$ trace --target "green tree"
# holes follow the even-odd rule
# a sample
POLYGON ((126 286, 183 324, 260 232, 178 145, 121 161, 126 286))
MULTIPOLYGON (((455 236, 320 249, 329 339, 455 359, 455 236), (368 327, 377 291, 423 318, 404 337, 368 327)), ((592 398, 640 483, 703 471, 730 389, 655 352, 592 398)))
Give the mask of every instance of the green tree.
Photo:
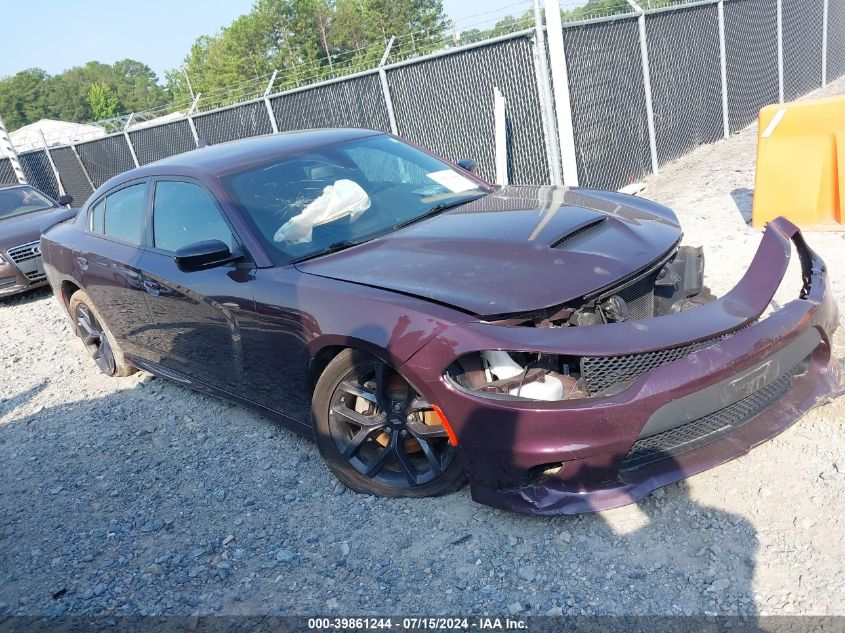
POLYGON ((88 101, 94 120, 100 120, 114 117, 119 114, 119 104, 117 96, 113 93, 110 87, 104 83, 94 83, 90 85, 88 93, 88 101))
POLYGON ((120 113, 146 110, 163 106, 170 101, 170 96, 166 89, 160 85, 154 72, 143 63, 128 58, 111 65, 93 61, 81 66, 71 68, 53 77, 39 68, 23 71, 11 77, 0 78, 0 110, 11 130, 43 118, 80 122, 100 118, 92 106, 91 87, 95 84, 107 87, 110 95, 116 99, 116 106, 107 98, 102 111, 120 113))
POLYGON ((49 87, 49 76, 44 70, 37 68, 19 72, 13 76, 0 80, 0 111, 10 131, 44 117, 47 111, 49 87))
MULTIPOLYGON (((208 106, 259 94, 268 75, 279 69, 279 77, 274 88, 283 89, 324 78, 375 66, 391 36, 399 36, 394 48, 396 55, 409 55, 442 44, 446 22, 440 0, 257 0, 250 12, 236 19, 217 34, 198 37, 183 64, 195 92, 203 93, 203 105, 208 106)), ((177 101, 187 101, 188 89, 182 69, 167 72, 168 89, 177 101)))

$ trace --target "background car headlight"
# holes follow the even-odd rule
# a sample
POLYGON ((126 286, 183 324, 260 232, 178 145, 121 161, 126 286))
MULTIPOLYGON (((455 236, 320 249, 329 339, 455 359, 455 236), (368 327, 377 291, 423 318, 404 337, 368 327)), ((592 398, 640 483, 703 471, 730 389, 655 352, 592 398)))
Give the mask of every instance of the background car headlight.
POLYGON ((491 350, 464 355, 447 369, 447 378, 464 389, 493 398, 512 398, 542 401, 560 401, 590 397, 579 374, 579 358, 537 353, 491 350))

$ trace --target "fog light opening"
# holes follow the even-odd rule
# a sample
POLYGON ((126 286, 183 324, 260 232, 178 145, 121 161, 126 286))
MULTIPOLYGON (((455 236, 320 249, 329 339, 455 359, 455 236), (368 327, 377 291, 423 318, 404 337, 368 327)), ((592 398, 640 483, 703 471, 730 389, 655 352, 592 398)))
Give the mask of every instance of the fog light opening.
POLYGON ((541 464, 530 468, 527 472, 526 479, 529 485, 542 485, 546 483, 551 479, 559 475, 565 470, 566 462, 554 462, 552 463, 541 464))

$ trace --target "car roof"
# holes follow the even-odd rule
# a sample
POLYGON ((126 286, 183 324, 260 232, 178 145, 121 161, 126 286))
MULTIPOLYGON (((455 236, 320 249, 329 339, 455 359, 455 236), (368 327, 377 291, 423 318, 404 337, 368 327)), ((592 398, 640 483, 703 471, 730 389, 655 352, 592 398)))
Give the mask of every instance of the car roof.
POLYGON ((187 176, 202 179, 210 177, 214 178, 327 145, 385 133, 377 130, 354 128, 330 128, 278 133, 226 142, 189 151, 120 173, 99 186, 88 199, 87 204, 97 200, 103 193, 136 179, 154 176, 187 176))
POLYGON ((280 133, 232 141, 206 147, 180 154, 155 162, 142 169, 163 173, 186 170, 216 176, 306 151, 322 146, 383 133, 375 130, 338 128, 336 129, 319 129, 280 133))

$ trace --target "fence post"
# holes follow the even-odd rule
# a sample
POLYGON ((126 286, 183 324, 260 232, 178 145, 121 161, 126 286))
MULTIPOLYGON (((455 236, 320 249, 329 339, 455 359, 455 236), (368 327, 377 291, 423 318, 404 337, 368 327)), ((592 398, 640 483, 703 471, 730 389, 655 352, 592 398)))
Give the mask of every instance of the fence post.
POLYGON ((778 65, 779 93, 779 102, 782 103, 785 101, 784 86, 784 70, 783 47, 783 27, 782 4, 782 0, 777 0, 777 43, 778 65))
POLYGON ((274 70, 266 88, 263 94, 263 100, 269 117, 272 130, 274 134, 278 133, 279 131, 275 116, 269 97, 277 76, 278 70, 274 70))
POLYGON ((391 36, 378 66, 378 72, 389 120, 389 124, 391 129, 391 134, 398 135, 398 130, 391 96, 384 66, 386 63, 393 44, 395 40, 395 36, 391 36))
POLYGON ((132 142, 128 132, 123 130, 123 135, 126 141, 132 158, 134 163, 135 167, 139 167, 140 165, 132 142))
POLYGON ((91 177, 80 156, 74 143, 70 143, 69 145, 79 164, 93 193, 96 189, 93 182, 91 177))
POLYGON ((547 58, 545 36, 542 11, 540 0, 534 0, 535 31, 534 50, 536 78, 541 100, 543 127, 551 184, 558 186, 562 184, 560 148, 556 140, 557 134, 547 58))
POLYGON ((16 151, 9 136, 3 119, 0 116, 0 148, 2 155, 5 155, 9 160, 19 184, 27 184, 27 180, 22 168, 16 151))
POLYGON ((561 21, 559 0, 544 0, 550 63, 557 123, 558 141, 560 149, 563 184, 567 186, 579 186, 577 157, 575 145, 569 82, 563 39, 563 29, 561 21))
POLYGON ((828 51, 828 37, 829 15, 829 0, 823 0, 823 17, 822 40, 822 87, 827 86, 827 73, 828 51))
POLYGON ((506 102, 504 97, 498 87, 494 87, 494 125, 495 147, 495 162, 496 184, 503 186, 509 184, 508 171, 507 125, 506 118, 506 102))
POLYGON ((188 110, 186 116, 188 123, 196 145, 198 147, 199 143, 199 139, 192 115, 196 108, 198 104, 199 99, 201 96, 201 92, 195 95, 191 105, 188 110))
POLYGON ((638 15, 638 24, 645 102, 647 114, 647 125, 649 137, 649 146, 651 158, 652 170, 652 174, 658 174, 658 162, 656 146, 656 137, 654 119, 651 84, 650 77, 650 67, 648 53, 645 14, 641 6, 633 0, 626 0, 638 15))
POLYGON ((718 0, 717 7, 719 36, 720 54, 721 80, 721 91, 723 122, 723 134, 726 139, 730 137, 729 111, 726 63, 726 48, 725 29, 724 6, 724 0, 718 0))
POLYGON ((60 195, 65 195, 66 193, 61 178, 60 174, 51 155, 43 130, 39 128, 39 131, 47 158, 56 179, 60 195))

